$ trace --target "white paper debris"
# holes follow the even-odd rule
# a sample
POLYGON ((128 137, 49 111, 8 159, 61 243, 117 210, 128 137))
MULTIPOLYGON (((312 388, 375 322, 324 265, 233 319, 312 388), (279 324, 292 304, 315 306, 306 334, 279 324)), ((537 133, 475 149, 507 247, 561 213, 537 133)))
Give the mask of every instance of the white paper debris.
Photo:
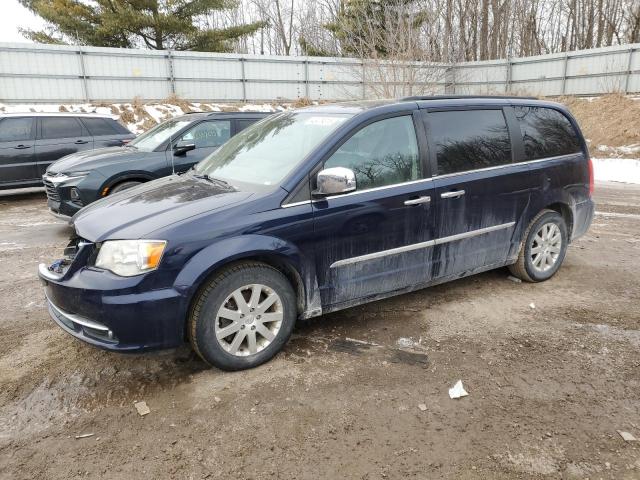
POLYGON ((94 436, 94 433, 87 433, 85 434, 77 435, 76 434, 75 439, 80 439, 89 438, 94 436))
POLYGON ((531 309, 535 309, 536 307, 534 303, 533 302, 529 304, 529 306, 531 309))
POLYGON ((144 416, 150 413, 150 410, 145 401, 140 401, 142 402, 136 402, 134 405, 136 409, 140 416, 144 416))
POLYGON ((626 441, 629 442, 634 442, 639 440, 632 434, 628 432, 618 430, 619 435, 626 441))
POLYGON ((403 348, 409 348, 413 347, 415 343, 412 339, 403 337, 402 337, 398 339, 396 343, 398 347, 403 348))
POLYGON ((427 409, 427 408, 426 404, 422 403, 418 405, 418 408, 422 411, 426 411, 427 409))
POLYGON ((468 393, 464 388, 461 380, 459 380, 453 387, 449 389, 449 395, 451 399, 457 399, 466 396, 468 396, 468 393))

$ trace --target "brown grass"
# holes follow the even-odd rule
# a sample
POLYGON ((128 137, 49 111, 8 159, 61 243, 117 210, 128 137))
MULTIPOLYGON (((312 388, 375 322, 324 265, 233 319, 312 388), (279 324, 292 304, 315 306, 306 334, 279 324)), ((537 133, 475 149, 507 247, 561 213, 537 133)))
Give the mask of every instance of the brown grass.
POLYGON ((192 111, 192 105, 187 101, 181 98, 174 94, 172 94, 162 103, 179 106, 185 114, 192 111))
POLYGON ((296 101, 291 104, 295 108, 301 108, 313 105, 313 104, 312 100, 306 97, 301 97, 296 100, 296 101))

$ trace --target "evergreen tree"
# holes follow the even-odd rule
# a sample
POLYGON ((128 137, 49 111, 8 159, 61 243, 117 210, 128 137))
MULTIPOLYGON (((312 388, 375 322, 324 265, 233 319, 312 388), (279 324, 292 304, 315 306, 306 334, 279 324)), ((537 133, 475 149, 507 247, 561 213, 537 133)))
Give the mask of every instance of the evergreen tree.
POLYGON ((406 31, 409 26, 411 30, 415 30, 427 21, 427 13, 420 10, 417 0, 342 0, 335 20, 325 26, 340 43, 343 56, 374 56, 383 58, 392 54, 393 47, 397 42, 396 38, 400 30, 406 31))
POLYGON ((253 33, 264 24, 259 22, 220 29, 204 27, 199 24, 205 15, 224 9, 235 8, 238 4, 233 0, 94 0, 90 3, 82 0, 19 0, 23 5, 48 22, 48 29, 41 31, 21 29, 24 36, 38 43, 78 43, 85 45, 108 47, 130 47, 145 46, 150 49, 159 49, 190 50, 224 52, 231 50, 234 40, 253 33))

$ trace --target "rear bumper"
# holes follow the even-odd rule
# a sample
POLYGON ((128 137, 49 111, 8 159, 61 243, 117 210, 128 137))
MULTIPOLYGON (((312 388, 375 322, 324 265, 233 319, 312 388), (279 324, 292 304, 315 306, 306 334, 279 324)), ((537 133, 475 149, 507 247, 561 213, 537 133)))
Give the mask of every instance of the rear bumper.
POLYGON ((588 230, 594 217, 595 205, 592 199, 589 199, 584 202, 577 204, 575 208, 573 232, 571 240, 576 240, 585 234, 588 230))
POLYGON ((146 290, 140 287, 145 283, 142 277, 118 277, 109 273, 88 269, 80 269, 67 279, 48 270, 44 264, 39 269, 39 275, 44 287, 49 313, 54 322, 67 333, 91 345, 111 351, 131 352, 175 347, 184 343, 184 323, 186 315, 186 301, 182 295, 172 288, 153 290, 146 290))

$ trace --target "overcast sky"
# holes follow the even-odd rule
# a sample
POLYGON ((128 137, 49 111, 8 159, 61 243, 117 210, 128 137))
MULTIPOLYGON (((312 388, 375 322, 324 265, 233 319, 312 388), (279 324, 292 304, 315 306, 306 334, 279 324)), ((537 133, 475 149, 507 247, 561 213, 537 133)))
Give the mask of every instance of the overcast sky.
POLYGON ((2 10, 0 16, 0 42, 29 42, 18 31, 18 27, 25 27, 35 29, 41 28, 43 23, 39 18, 35 16, 29 11, 19 4, 18 0, 0 0, 2 4, 2 10))

